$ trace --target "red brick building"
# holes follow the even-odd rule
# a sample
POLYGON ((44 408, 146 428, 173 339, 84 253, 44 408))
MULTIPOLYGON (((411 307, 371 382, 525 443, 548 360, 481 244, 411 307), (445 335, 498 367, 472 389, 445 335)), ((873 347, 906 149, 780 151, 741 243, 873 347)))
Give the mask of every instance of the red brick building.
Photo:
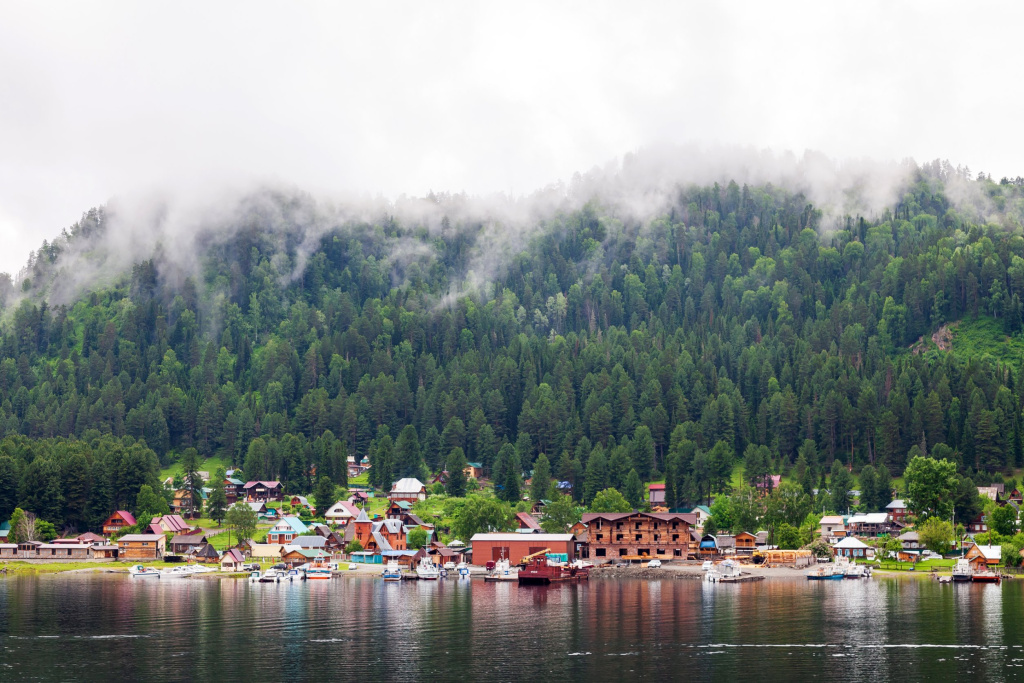
POLYGON ((508 560, 515 565, 525 556, 547 549, 552 553, 567 555, 570 562, 575 559, 574 534, 504 533, 478 533, 472 537, 473 563, 477 565, 483 565, 490 561, 496 561, 503 558, 508 560))
POLYGON ((650 513, 633 511, 628 513, 587 513, 582 516, 582 522, 588 526, 589 552, 591 559, 596 562, 622 557, 648 557, 662 559, 686 559, 689 552, 690 529, 696 525, 696 516, 692 513, 650 513))

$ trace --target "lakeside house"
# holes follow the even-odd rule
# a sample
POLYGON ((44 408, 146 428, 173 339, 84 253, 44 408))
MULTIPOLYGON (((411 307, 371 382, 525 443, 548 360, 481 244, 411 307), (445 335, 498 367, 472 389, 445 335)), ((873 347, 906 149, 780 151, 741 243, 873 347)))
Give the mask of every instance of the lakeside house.
POLYGON ((709 507, 705 505, 698 505, 691 508, 687 513, 694 515, 696 521, 695 526, 702 530, 707 520, 712 516, 709 507))
POLYGON ((858 539, 851 536, 841 540, 832 547, 838 556, 847 557, 853 559, 866 559, 874 556, 874 549, 869 546, 858 539))
POLYGON ((593 559, 634 558, 646 557, 686 559, 689 553, 690 528, 696 525, 696 517, 689 513, 651 513, 635 511, 626 513, 584 513, 581 521, 588 526, 590 555, 593 559))
POLYGON ((982 570, 988 568, 997 566, 1001 560, 1001 546, 997 545, 984 545, 974 544, 967 552, 965 557, 976 570, 982 570))
POLYGON ((119 558, 123 560, 159 560, 164 556, 166 549, 166 537, 161 534, 129 534, 118 538, 119 558))
POLYGON ((237 549, 227 549, 220 558, 220 566, 222 571, 229 571, 236 572, 241 571, 242 565, 246 562, 242 552, 237 549))
POLYGON ((198 562, 211 564, 218 563, 220 559, 220 555, 216 549, 211 545, 207 543, 195 549, 190 556, 194 560, 198 562))
POLYGON ((320 561, 329 561, 331 556, 322 550, 316 549, 310 549, 293 546, 285 546, 282 550, 281 558, 282 562, 292 567, 308 563, 320 561))
POLYGON ((174 534, 179 534, 188 533, 191 528, 180 515, 163 515, 165 516, 153 519, 151 524, 156 524, 164 532, 168 532, 174 534))
POLYGON ((497 561, 503 558, 509 560, 513 564, 519 563, 525 556, 546 550, 551 553, 565 555, 570 562, 575 559, 574 534, 529 534, 507 533, 477 533, 471 539, 471 545, 474 561, 478 564, 483 564, 489 561, 497 561))
POLYGON ((278 523, 267 532, 267 544, 285 545, 288 544, 295 538, 308 533, 308 528, 298 517, 290 516, 285 516, 278 523))
POLYGON ((981 512, 971 520, 970 520, 966 526, 966 532, 973 537, 976 534, 983 533, 988 531, 987 522, 987 517, 984 512, 981 512))
MULTIPOLYGON (((758 536, 749 532, 745 531, 735 534, 734 538, 735 546, 735 551, 737 555, 752 555, 758 544, 758 536)), ((764 545, 763 541, 760 545, 764 545)))
POLYGON ((243 490, 246 502, 282 502, 284 497, 283 486, 280 481, 264 481, 249 481, 243 485, 243 490))
POLYGON ((831 543, 837 542, 835 541, 846 536, 846 525, 843 516, 839 515, 826 515, 821 518, 820 523, 820 534, 822 538, 831 543))
POLYGON ((102 526, 103 535, 110 536, 120 532, 125 528, 135 526, 137 522, 134 516, 128 511, 119 510, 111 514, 102 526))
POLYGON ((919 550, 924 547, 920 542, 920 538, 918 532, 914 531, 910 531, 904 533, 897 537, 901 544, 903 550, 919 550))
POLYGON ((886 511, 894 522, 901 524, 906 524, 906 518, 909 513, 909 511, 904 499, 895 499, 886 506, 886 511))
POLYGON ((173 537, 169 544, 170 553, 176 555, 186 555, 196 550, 202 546, 208 544, 208 540, 205 534, 199 533, 194 534, 180 534, 173 537))
POLYGON ((848 535, 864 537, 876 537, 884 535, 894 535, 894 532, 900 532, 903 525, 894 523, 887 512, 879 513, 858 513, 851 516, 847 522, 848 535))
POLYGON ((483 479, 483 468, 481 464, 476 462, 470 462, 464 469, 464 473, 467 478, 474 478, 478 480, 483 479))
POLYGON ((28 541, 15 544, 11 543, 0 544, 0 558, 7 559, 22 559, 63 561, 89 559, 93 557, 91 552, 92 546, 87 544, 73 543, 44 543, 36 541, 28 541))
POLYGON ((403 478, 394 483, 388 497, 391 501, 402 500, 412 503, 418 502, 426 499, 426 489, 424 484, 415 478, 403 478))

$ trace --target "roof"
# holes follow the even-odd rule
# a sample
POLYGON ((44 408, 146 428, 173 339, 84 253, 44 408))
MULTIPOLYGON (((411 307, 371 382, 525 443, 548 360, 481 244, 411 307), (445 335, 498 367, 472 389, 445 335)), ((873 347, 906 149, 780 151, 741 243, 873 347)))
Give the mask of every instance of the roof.
POLYGON ((105 539, 99 535, 92 532, 87 532, 77 536, 78 540, 85 542, 93 542, 102 541, 105 539))
POLYGON ((137 542, 149 542, 158 541, 165 538, 165 536, 161 534, 129 534, 119 538, 118 541, 137 542))
POLYGON ((243 485, 246 483, 239 479, 230 477, 226 477, 226 481, 236 486, 243 485))
POLYGON ((246 504, 253 510, 257 512, 264 510, 266 510, 266 506, 264 502, 247 502, 246 504))
POLYGON ((284 547, 283 554, 297 553, 303 556, 303 557, 316 559, 322 557, 328 557, 330 555, 321 550, 317 549, 304 548, 290 545, 284 547))
POLYGON ((830 515, 821 517, 820 524, 835 525, 844 525, 844 520, 843 516, 839 515, 830 515))
POLYGON ((206 558, 210 559, 219 557, 217 550, 211 545, 207 543, 201 546, 193 552, 193 556, 196 557, 206 558))
POLYGON ((276 480, 272 481, 252 481, 246 482, 243 486, 243 488, 250 488, 254 487, 258 485, 262 485, 269 488, 279 487, 281 486, 280 482, 276 480))
POLYGON ((562 543, 571 541, 574 537, 573 534, 532 534, 525 536, 521 534, 513 533, 477 533, 471 538, 471 542, 494 542, 525 541, 535 545, 546 542, 557 542, 562 543))
POLYGON ((650 484, 649 486, 649 490, 664 490, 666 486, 666 484, 662 483, 659 483, 655 484, 650 484))
POLYGON ((536 530, 540 530, 541 527, 537 520, 527 513, 523 512, 516 513, 516 519, 527 528, 536 530))
POLYGON ((583 513, 581 521, 585 524, 589 524, 592 520, 599 519, 610 521, 616 521, 637 516, 644 516, 649 517, 663 521, 681 521, 694 526, 697 522, 695 513, 653 513, 633 511, 626 513, 583 513))
POLYGON ((208 542, 203 534, 180 534, 173 537, 170 542, 173 545, 177 544, 192 545, 201 545, 208 542))
POLYGON ((413 506, 407 501, 401 500, 403 501, 393 501, 390 505, 396 505, 403 510, 410 510, 413 506))
POLYGON ((305 496, 297 495, 293 495, 292 498, 294 500, 296 499, 300 501, 301 504, 307 506, 309 505, 308 500, 305 496))
POLYGON ((353 504, 347 501, 339 501, 332 506, 325 514, 325 517, 345 517, 343 516, 357 517, 359 513, 359 509, 353 504))
POLYGON ((903 499, 896 499, 889 503, 886 507, 886 509, 904 509, 908 508, 903 499))
POLYGON ((834 545, 835 548, 842 549, 866 549, 871 547, 854 537, 846 537, 834 545))
POLYGON ((326 546, 327 539, 322 536, 299 536, 291 540, 290 545, 294 545, 307 548, 321 548, 326 546))
POLYGON ((482 464, 478 462, 470 462, 466 464, 469 465, 467 466, 477 469, 482 469, 482 464))
POLYGON ((888 513, 868 513, 866 514, 854 514, 849 520, 849 524, 886 524, 889 520, 888 513))
POLYGON ((360 509, 359 513, 354 522, 369 522, 371 521, 367 514, 365 509, 360 509))
POLYGON ((306 526, 298 517, 290 516, 286 516, 281 519, 275 527, 279 526, 283 523, 285 523, 298 534, 304 534, 309 530, 306 526))
POLYGON ((137 524, 135 517, 128 511, 118 510, 114 514, 124 519, 128 524, 133 526, 137 524))
POLYGON ((190 527, 189 526, 180 515, 164 515, 159 521, 158 523, 168 526, 170 531, 175 532, 187 529, 190 527))
POLYGON ((702 512, 709 516, 712 514, 709 507, 705 505, 694 506, 689 512, 694 515, 698 510, 702 512))
POLYGON ((898 540, 903 541, 912 541, 916 542, 920 540, 919 535, 916 531, 910 531, 902 534, 898 536, 898 540))
POLYGON ((221 562, 229 561, 233 561, 237 563, 244 562, 244 557, 242 553, 237 549, 227 549, 221 558, 221 562))
POLYGON ((394 483, 391 490, 392 493, 418 493, 425 488, 423 483, 415 478, 403 478, 394 483))
POLYGON ((976 546, 982 555, 987 560, 1001 560, 1001 545, 978 545, 976 546))
POLYGON ((735 536, 731 535, 719 535, 715 537, 719 548, 735 547, 735 536))

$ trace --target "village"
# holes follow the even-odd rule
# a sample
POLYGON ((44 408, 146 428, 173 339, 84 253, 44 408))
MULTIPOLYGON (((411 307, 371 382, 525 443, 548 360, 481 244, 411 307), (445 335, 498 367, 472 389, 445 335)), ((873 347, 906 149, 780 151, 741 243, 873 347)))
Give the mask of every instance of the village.
MULTIPOLYGON (((942 554, 928 549, 903 498, 892 500, 882 511, 821 515, 811 543, 800 549, 782 549, 766 529, 719 534, 713 527, 711 506, 699 505, 680 511, 665 508, 665 484, 649 484, 645 508, 622 512, 581 512, 564 533, 547 533, 543 527, 548 501, 523 499, 526 510, 515 512, 513 528, 479 531, 462 540, 439 522, 428 501, 446 497, 414 477, 398 479, 386 493, 353 484, 346 498, 321 511, 304 495, 288 495, 280 481, 243 481, 231 470, 222 481, 230 504, 244 509, 256 521, 256 533, 231 543, 232 528, 204 528, 197 524, 198 513, 189 514, 183 490, 173 492, 171 512, 142 525, 129 510, 116 510, 104 523, 101 531, 43 541, 0 542, 0 570, 10 562, 60 566, 71 563, 78 569, 95 563, 105 568, 129 566, 132 576, 207 574, 217 569, 216 576, 248 576, 255 581, 271 581, 286 576, 380 575, 391 580, 482 576, 491 580, 515 580, 527 563, 578 568, 571 577, 578 581, 604 569, 644 568, 646 576, 685 575, 720 581, 762 580, 769 570, 788 569, 793 577, 810 567, 807 578, 861 578, 874 571, 923 572, 949 579, 999 580, 1010 576, 1000 546, 984 540, 992 535, 985 512, 968 522, 962 535, 942 554), (823 570, 820 563, 843 564, 838 570, 823 570)), ((980 497, 1012 511, 1016 521, 1022 500, 1020 491, 997 485, 977 488, 980 497)), ((464 474, 473 481, 486 481, 478 465, 470 463, 464 474)), ((0 541, 10 539, 11 523, 0 524, 0 541)))

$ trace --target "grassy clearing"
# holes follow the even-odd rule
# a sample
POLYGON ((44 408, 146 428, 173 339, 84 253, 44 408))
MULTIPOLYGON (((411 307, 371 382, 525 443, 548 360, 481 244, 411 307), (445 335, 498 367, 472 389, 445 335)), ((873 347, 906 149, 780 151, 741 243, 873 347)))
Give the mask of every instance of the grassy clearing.
MULTIPOLYGON (((202 462, 199 469, 203 471, 209 472, 211 476, 218 467, 222 467, 226 470, 232 467, 230 460, 225 459, 218 457, 211 457, 202 462)), ((172 477, 176 475, 180 472, 180 465, 176 462, 168 467, 161 469, 160 474, 160 480, 162 481, 168 477, 172 477)))
POLYGON ((974 320, 964 319, 950 326, 952 337, 952 351, 954 355, 963 360, 987 356, 1016 365, 1024 358, 1024 335, 1008 336, 1003 329, 1002 321, 983 315, 974 320))

